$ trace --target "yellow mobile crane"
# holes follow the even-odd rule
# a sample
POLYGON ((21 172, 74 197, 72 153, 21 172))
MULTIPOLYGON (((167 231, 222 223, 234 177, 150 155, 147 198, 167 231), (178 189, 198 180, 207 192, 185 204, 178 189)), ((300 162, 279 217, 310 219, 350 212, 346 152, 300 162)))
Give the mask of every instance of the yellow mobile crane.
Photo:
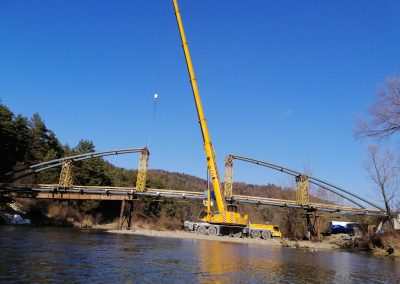
POLYGON ((231 204, 227 206, 226 202, 221 191, 221 184, 216 162, 216 159, 211 141, 201 101, 198 87, 192 63, 179 9, 177 0, 173 0, 174 9, 181 38, 184 53, 198 115, 200 125, 205 149, 208 170, 210 174, 213 189, 217 208, 217 212, 212 212, 211 207, 211 194, 209 188, 207 192, 207 213, 201 218, 200 222, 195 222, 185 221, 185 227, 191 231, 195 231, 200 234, 217 235, 232 235, 237 237, 241 237, 245 234, 254 237, 258 237, 262 236, 264 238, 271 237, 272 233, 270 229, 265 225, 249 224, 248 215, 243 216, 237 212, 237 206, 231 204))

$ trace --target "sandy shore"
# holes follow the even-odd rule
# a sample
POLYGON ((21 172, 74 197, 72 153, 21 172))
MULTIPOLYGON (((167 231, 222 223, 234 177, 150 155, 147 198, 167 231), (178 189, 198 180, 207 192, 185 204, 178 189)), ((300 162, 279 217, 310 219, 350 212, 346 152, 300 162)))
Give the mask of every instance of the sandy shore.
POLYGON ((290 241, 286 239, 282 239, 276 238, 265 240, 261 239, 245 238, 235 238, 227 236, 209 236, 201 235, 184 231, 158 231, 146 229, 136 228, 132 230, 108 230, 109 233, 124 234, 139 235, 170 238, 191 239, 228 242, 250 244, 254 244, 267 246, 280 247, 289 247, 307 249, 314 251, 321 250, 336 250, 340 249, 338 245, 327 242, 301 241, 290 241))

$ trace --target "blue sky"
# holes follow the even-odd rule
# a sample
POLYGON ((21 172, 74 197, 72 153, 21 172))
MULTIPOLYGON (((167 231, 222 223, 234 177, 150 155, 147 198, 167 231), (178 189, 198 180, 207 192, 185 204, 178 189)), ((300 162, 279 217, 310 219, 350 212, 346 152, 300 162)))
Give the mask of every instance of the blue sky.
MULTIPOLYGON (((366 177, 363 167, 368 141, 358 141, 353 138, 354 120, 364 116, 366 108, 372 101, 378 87, 387 77, 399 74, 400 52, 400 2, 394 1, 180 1, 180 7, 211 135, 222 176, 224 156, 231 153, 247 156, 297 169, 311 168, 313 175, 364 195, 373 198, 372 185, 366 177)), ((151 120, 154 92, 159 94, 155 124, 151 147, 150 167, 205 177, 205 155, 178 31, 171 1, 5 1, 0 1, 0 99, 16 113, 29 116, 38 111, 48 127, 54 131, 62 142, 75 146, 81 138, 93 140, 98 150, 104 150, 143 146, 147 143, 151 120)), ((260 184, 273 183, 284 184, 289 181, 285 175, 237 162, 235 169, 235 180, 260 184)), ((137 169, 138 156, 130 155, 109 159, 117 165, 137 169)))

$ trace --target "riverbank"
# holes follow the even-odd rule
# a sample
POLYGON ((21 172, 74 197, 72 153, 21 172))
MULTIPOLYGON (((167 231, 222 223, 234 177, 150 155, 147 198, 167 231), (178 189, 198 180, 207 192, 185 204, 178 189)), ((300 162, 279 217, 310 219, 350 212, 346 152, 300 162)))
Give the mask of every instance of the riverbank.
MULTIPOLYGON (((262 246, 277 247, 285 247, 311 251, 342 251, 353 252, 370 255, 400 259, 400 251, 398 248, 399 237, 389 242, 390 236, 383 237, 378 241, 382 242, 379 247, 374 244, 373 238, 356 238, 345 235, 337 235, 325 236, 322 241, 316 241, 300 240, 296 241, 283 238, 273 238, 266 240, 262 239, 244 238, 235 238, 228 236, 219 236, 197 235, 199 234, 178 230, 165 230, 161 231, 140 227, 135 227, 131 230, 117 230, 118 223, 115 222, 106 224, 96 225, 89 227, 74 227, 78 229, 100 230, 112 234, 138 235, 154 237, 185 239, 200 240, 224 242, 247 244, 253 244, 262 246), (391 247, 395 248, 391 253, 387 250, 391 247)), ((52 227, 61 227, 59 226, 49 226, 52 227)))
POLYGON ((228 236, 215 236, 201 235, 194 233, 183 231, 159 231, 147 229, 139 228, 135 228, 132 230, 107 230, 108 233, 121 234, 136 235, 140 235, 156 237, 188 239, 215 241, 238 243, 249 244, 254 244, 266 246, 281 247, 290 247, 304 249, 308 249, 313 251, 324 250, 338 250, 341 248, 336 244, 327 242, 307 241, 290 241, 286 239, 273 238, 266 240, 262 239, 244 238, 235 238, 228 236))
POLYGON ((388 253, 387 249, 376 248, 366 248, 366 242, 357 238, 351 238, 346 235, 335 235, 324 237, 323 241, 311 241, 305 240, 293 241, 283 238, 273 238, 266 240, 262 239, 244 238, 235 238, 228 236, 218 236, 198 235, 198 234, 185 231, 160 231, 142 228, 135 228, 132 230, 119 230, 103 228, 97 228, 99 229, 106 229, 106 232, 114 234, 141 235, 145 236, 171 238, 201 240, 226 242, 246 244, 254 244, 262 246, 281 247, 285 247, 294 248, 312 251, 340 251, 355 252, 378 256, 384 256, 400 258, 400 253, 398 249, 395 249, 392 253, 388 253))
MULTIPOLYGON (((133 230, 116 230, 118 227, 118 219, 111 223, 98 224, 98 221, 92 216, 76 214, 66 214, 72 212, 70 206, 63 206, 57 205, 55 208, 51 207, 48 214, 30 214, 28 217, 32 219, 32 226, 73 227, 79 229, 95 229, 117 234, 128 234, 170 238, 191 239, 226 242, 248 244, 254 244, 263 246, 295 248, 312 251, 343 251, 365 253, 372 255, 395 257, 400 258, 400 236, 395 234, 391 235, 388 234, 367 236, 359 238, 351 237, 347 235, 338 235, 324 236, 322 241, 310 241, 300 240, 296 241, 276 238, 267 240, 248 238, 235 238, 227 236, 206 236, 179 230, 172 230, 178 227, 166 228, 158 224, 137 221, 134 226, 133 230), (156 230, 153 228, 164 228, 164 230, 156 230)), ((0 218, 0 224, 14 224, 8 219, 0 218)))

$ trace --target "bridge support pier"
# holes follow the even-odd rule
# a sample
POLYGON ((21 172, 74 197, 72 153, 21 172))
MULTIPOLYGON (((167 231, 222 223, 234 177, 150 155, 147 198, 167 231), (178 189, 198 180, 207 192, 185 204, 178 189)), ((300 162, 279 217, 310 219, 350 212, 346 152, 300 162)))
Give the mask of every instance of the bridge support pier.
POLYGON ((307 212, 305 215, 307 223, 308 239, 310 240, 315 237, 317 239, 316 240, 320 241, 321 240, 320 221, 320 217, 322 216, 317 214, 317 210, 307 210, 307 212))
POLYGON ((127 230, 130 230, 132 226, 133 217, 134 201, 132 200, 122 200, 121 207, 119 222, 119 229, 122 230, 125 222, 126 224, 127 222, 127 230))

